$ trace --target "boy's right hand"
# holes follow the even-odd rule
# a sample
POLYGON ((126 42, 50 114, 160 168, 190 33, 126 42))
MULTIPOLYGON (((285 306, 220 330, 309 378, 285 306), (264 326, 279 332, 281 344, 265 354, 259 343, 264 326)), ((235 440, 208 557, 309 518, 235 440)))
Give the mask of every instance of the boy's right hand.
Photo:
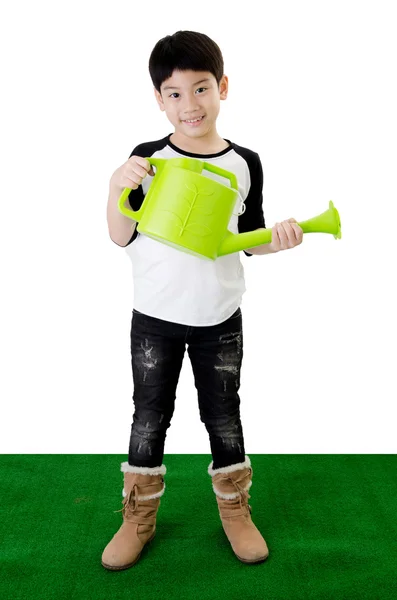
POLYGON ((155 174, 152 166, 149 161, 142 157, 133 155, 121 166, 113 173, 110 182, 110 187, 117 188, 121 191, 125 188, 136 189, 141 185, 142 181, 147 175, 154 176, 155 174))

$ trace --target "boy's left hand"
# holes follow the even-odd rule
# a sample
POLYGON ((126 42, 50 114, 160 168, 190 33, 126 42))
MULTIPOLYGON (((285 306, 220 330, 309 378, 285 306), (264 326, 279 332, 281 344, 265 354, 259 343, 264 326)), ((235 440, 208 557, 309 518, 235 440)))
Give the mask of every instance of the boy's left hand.
POLYGON ((283 250, 290 249, 302 243, 303 235, 303 230, 297 223, 296 219, 290 218, 280 223, 276 223, 272 228, 272 240, 269 245, 272 252, 276 252, 283 250))

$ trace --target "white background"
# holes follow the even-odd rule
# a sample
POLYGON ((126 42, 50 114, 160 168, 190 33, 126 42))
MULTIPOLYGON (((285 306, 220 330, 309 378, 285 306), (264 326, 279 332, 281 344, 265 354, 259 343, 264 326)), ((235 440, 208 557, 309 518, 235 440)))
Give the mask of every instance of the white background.
MULTIPOLYGON (((306 234, 300 247, 269 256, 241 257, 246 273, 247 292, 243 298, 244 352, 240 398, 246 453, 394 453, 397 449, 395 432, 396 370, 396 120, 396 19, 394 2, 257 2, 246 0, 235 5, 229 2, 63 2, 15 2, 1 5, 0 43, 2 60, 0 241, 1 245, 1 406, 0 453, 127 453, 133 410, 129 340, 133 290, 130 258, 109 238, 106 219, 109 180, 115 169, 127 160, 135 144, 163 137, 174 129, 156 104, 148 69, 149 54, 158 40, 183 28, 203 32, 215 39, 223 53, 230 91, 218 118, 218 134, 260 153, 264 171, 264 210, 267 226, 292 216, 300 222, 326 211, 331 198, 342 217, 342 240, 326 234, 306 234)), ((166 438, 165 453, 211 453, 207 431, 200 420, 192 371, 186 352, 177 392, 175 413, 166 438)))

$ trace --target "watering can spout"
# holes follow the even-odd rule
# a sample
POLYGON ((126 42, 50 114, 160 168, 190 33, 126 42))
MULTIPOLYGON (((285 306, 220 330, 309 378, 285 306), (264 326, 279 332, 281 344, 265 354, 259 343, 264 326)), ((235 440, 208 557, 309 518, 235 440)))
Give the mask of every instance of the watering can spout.
POLYGON ((265 229, 258 229, 258 230, 242 233, 234 234, 228 230, 217 253, 218 257, 233 253, 263 244, 270 243, 271 241, 271 230, 265 229))
MULTIPOLYGON (((272 229, 256 229, 258 230, 238 234, 234 234, 228 230, 218 250, 218 257, 269 243, 272 241, 272 229)), ((306 221, 297 223, 302 229, 304 233, 317 232, 332 234, 335 239, 341 239, 341 223, 339 214, 332 201, 329 201, 329 206, 328 210, 315 217, 306 221)))

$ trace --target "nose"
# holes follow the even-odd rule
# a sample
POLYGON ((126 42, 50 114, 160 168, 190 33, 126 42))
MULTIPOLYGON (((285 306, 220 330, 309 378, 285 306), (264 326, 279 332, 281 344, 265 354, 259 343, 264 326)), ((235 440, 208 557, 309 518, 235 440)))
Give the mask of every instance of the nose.
POLYGON ((188 96, 185 102, 183 112, 183 116, 184 114, 186 119, 193 118, 197 115, 200 109, 199 104, 197 101, 197 96, 192 95, 194 96, 188 96))

